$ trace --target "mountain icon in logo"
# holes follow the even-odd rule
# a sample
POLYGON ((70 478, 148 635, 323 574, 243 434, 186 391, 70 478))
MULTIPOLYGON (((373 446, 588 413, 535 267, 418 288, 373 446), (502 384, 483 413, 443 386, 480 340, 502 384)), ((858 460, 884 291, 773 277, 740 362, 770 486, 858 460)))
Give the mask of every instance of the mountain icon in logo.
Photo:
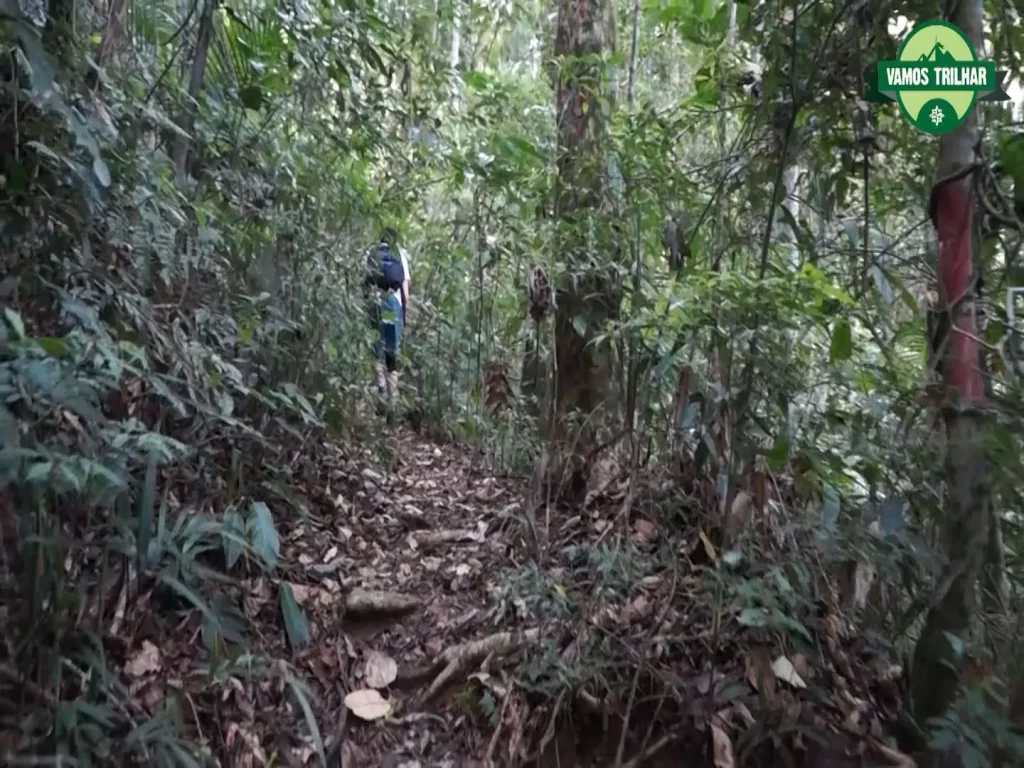
POLYGON ((942 44, 936 41, 931 50, 928 54, 921 55, 918 59, 919 62, 933 62, 937 64, 952 65, 956 65, 958 62, 946 49, 942 44))

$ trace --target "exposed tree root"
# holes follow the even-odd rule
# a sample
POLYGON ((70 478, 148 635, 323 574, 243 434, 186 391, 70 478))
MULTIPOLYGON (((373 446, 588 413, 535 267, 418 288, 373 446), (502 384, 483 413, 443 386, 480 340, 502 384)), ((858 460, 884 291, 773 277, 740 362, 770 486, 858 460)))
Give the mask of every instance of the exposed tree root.
POLYGON ((527 645, 531 645, 539 639, 539 628, 534 628, 519 632, 499 632, 479 640, 471 641, 445 650, 435 658, 431 666, 431 670, 441 670, 420 700, 421 705, 430 701, 444 686, 467 673, 470 668, 489 658, 505 656, 527 645))

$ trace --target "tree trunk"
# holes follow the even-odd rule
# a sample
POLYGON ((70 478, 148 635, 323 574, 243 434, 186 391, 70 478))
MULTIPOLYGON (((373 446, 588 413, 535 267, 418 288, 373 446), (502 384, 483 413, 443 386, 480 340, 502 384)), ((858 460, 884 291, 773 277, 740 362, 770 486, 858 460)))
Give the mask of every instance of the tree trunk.
MULTIPOLYGON (((976 584, 984 557, 990 522, 987 464, 981 442, 983 427, 979 410, 985 399, 977 334, 975 276, 972 254, 974 194, 971 168, 976 161, 977 109, 955 132, 942 136, 939 149, 938 180, 932 192, 932 215, 938 238, 939 295, 946 318, 944 338, 938 340, 938 352, 944 388, 944 412, 946 428, 946 506, 943 537, 949 562, 915 650, 911 679, 911 703, 916 721, 924 728, 928 719, 942 714, 954 701, 959 683, 960 657, 950 637, 963 638, 976 609, 976 584)), ((950 20, 962 29, 977 51, 983 51, 982 0, 961 0, 950 20)))
POLYGON ((187 138, 192 134, 204 79, 209 48, 212 37, 213 23, 217 0, 206 0, 199 24, 195 53, 192 64, 186 104, 179 120, 179 126, 185 135, 178 136, 175 142, 172 157, 177 177, 179 182, 187 177, 187 163, 191 141, 187 138))
POLYGON ((641 0, 634 0, 632 10, 632 35, 630 59, 629 60, 627 94, 627 107, 631 113, 634 105, 635 93, 636 73, 638 57, 639 37, 639 25, 641 14, 641 0))
POLYGON ((114 54, 124 33, 127 6, 125 0, 112 0, 109 7, 106 23, 96 57, 98 67, 104 67, 114 54))
MULTIPOLYGON (((556 103, 559 141, 557 212, 559 223, 558 252, 564 255, 566 272, 556 294, 555 329, 555 421, 552 434, 560 451, 559 469, 566 469, 570 451, 585 453, 593 444, 611 409, 607 408, 612 372, 612 351, 609 343, 594 340, 604 332, 607 322, 618 315, 620 288, 613 270, 600 267, 602 257, 595 249, 604 241, 599 213, 603 190, 604 155, 602 149, 606 113, 600 90, 604 76, 601 55, 614 48, 613 6, 606 0, 560 0, 554 50, 559 62, 556 103), (572 412, 579 412, 579 430, 569 429, 572 412)), ((583 479, 575 470, 573 480, 583 479)))

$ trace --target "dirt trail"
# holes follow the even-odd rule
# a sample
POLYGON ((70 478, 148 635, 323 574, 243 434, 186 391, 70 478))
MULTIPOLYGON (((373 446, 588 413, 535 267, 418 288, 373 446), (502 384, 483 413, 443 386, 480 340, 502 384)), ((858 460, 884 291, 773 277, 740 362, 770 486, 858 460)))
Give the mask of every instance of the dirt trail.
POLYGON ((323 732, 324 741, 345 755, 345 765, 483 765, 465 756, 479 752, 482 735, 473 723, 483 718, 478 702, 491 681, 478 671, 488 655, 497 658, 536 638, 522 613, 517 611, 506 592, 527 559, 518 516, 525 488, 519 478, 499 478, 475 465, 468 452, 453 446, 441 447, 409 433, 399 433, 392 446, 400 458, 397 470, 388 474, 364 455, 357 475, 351 468, 335 470, 337 487, 330 490, 335 511, 333 523, 315 532, 298 525, 289 537, 296 545, 295 561, 300 567, 293 582, 298 602, 314 616, 331 601, 344 594, 347 608, 343 615, 319 615, 316 641, 298 656, 328 692, 323 710, 336 712, 334 733, 323 732), (342 706, 341 692, 370 688, 366 664, 390 666, 384 657, 395 661, 394 680, 380 691, 391 702, 392 712, 368 724, 342 706), (475 695, 466 688, 470 674, 474 676, 475 695))

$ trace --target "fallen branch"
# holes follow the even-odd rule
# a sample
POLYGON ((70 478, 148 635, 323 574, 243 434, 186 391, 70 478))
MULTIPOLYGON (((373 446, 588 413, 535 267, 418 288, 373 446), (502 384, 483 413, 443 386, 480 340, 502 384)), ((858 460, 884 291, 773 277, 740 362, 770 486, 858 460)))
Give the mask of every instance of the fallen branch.
POLYGON ((477 532, 466 530, 455 530, 425 531, 421 530, 411 533, 407 540, 412 549, 426 552, 444 544, 479 543, 481 538, 477 532))
POLYGON ((372 614, 404 614, 417 609, 420 605, 419 599, 413 596, 400 593, 372 590, 355 589, 347 595, 345 603, 346 615, 357 617, 372 614))
POLYGON ((432 665, 433 670, 442 669, 421 699, 421 704, 428 702, 448 683, 465 674, 485 658, 505 656, 527 645, 535 643, 539 638, 539 628, 535 628, 519 632, 499 632, 479 640, 448 648, 436 657, 432 665))

